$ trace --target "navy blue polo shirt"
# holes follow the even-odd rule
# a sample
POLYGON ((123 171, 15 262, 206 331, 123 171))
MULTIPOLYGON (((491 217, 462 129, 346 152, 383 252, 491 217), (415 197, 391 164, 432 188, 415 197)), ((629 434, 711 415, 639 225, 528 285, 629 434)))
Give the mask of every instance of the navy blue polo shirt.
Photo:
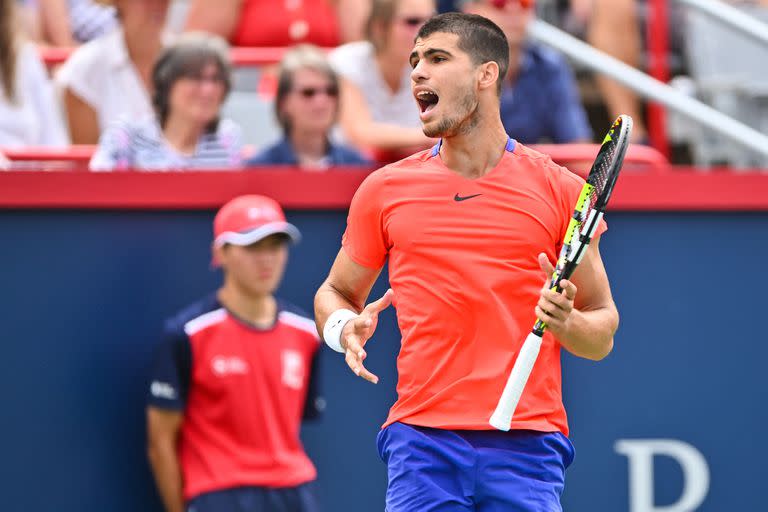
MULTIPOLYGON (((298 160, 292 144, 287 138, 283 139, 272 145, 264 149, 254 157, 246 162, 246 165, 252 166, 261 165, 298 165, 298 160)), ((326 157, 328 166, 358 165, 362 166, 371 164, 371 161, 365 158, 354 149, 340 145, 329 143, 326 157)), ((413 107, 416 108, 415 102, 413 107)))
POLYGON ((501 116, 505 129, 510 136, 522 143, 529 144, 546 142, 565 143, 591 139, 592 133, 581 101, 572 70, 564 58, 553 50, 534 44, 529 44, 524 51, 520 68, 512 83, 507 82, 502 90, 501 103, 501 116))

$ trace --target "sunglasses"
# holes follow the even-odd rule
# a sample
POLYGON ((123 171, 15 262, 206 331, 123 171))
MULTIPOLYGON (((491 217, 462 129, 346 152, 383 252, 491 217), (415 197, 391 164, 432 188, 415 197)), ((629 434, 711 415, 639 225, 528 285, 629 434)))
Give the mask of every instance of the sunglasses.
POLYGON ((412 28, 417 28, 422 26, 430 18, 411 16, 407 17, 402 17, 398 20, 405 25, 412 28))
POLYGON ((317 94, 324 94, 329 97, 334 98, 338 96, 338 88, 332 85, 325 87, 308 87, 300 88, 295 91, 305 99, 310 99, 314 98, 317 94))
POLYGON ((490 4, 496 8, 501 9, 505 8, 509 4, 517 4, 524 9, 528 9, 532 7, 534 3, 534 0, 490 0, 490 4))

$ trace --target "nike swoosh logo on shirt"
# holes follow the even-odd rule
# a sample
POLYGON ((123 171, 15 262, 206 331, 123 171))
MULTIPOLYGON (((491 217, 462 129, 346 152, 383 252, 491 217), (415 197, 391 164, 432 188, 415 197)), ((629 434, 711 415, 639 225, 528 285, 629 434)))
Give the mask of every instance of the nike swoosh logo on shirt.
POLYGON ((460 196, 457 192, 455 196, 454 195, 454 200, 458 202, 463 201, 482 195, 480 193, 472 195, 466 196, 460 196))

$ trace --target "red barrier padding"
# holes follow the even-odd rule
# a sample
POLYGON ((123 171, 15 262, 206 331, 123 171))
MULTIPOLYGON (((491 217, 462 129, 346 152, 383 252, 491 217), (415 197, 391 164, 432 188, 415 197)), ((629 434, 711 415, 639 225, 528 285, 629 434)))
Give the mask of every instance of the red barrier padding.
MULTIPOLYGON (((230 57, 234 66, 239 67, 253 67, 274 64, 280 61, 285 52, 291 48, 285 47, 232 47, 230 51, 230 57)), ((41 56, 46 65, 51 66, 60 64, 64 62, 74 50, 75 48, 40 47, 39 51, 41 56)), ((325 50, 330 51, 327 47, 325 50)))
MULTIPOLYGON (((233 172, 139 172, 83 173, 16 171, 0 172, 0 208, 25 209, 63 208, 68 209, 214 209, 235 196, 248 193, 259 193, 273 197, 289 209, 346 209, 356 189, 370 170, 332 170, 325 172, 306 172, 273 168, 233 172)), ((665 174, 624 171, 619 180, 610 205, 611 210, 638 211, 768 211, 768 170, 737 173, 725 171, 702 172, 692 168, 676 168, 665 174)))
MULTIPOLYGON (((28 163, 37 162, 48 164, 54 162, 65 162, 73 165, 54 166, 54 168, 85 170, 88 162, 95 150, 95 146, 85 145, 78 145, 65 149, 53 149, 42 147, 29 147, 22 149, 1 150, 15 166, 20 162, 27 162, 20 167, 29 168, 28 163)), ((598 144, 542 144, 530 146, 535 149, 551 156, 554 161, 582 175, 586 175, 600 147, 598 144)), ((668 162, 659 152, 649 147, 638 145, 634 145, 629 148, 625 158, 625 166, 656 172, 665 172, 668 167, 668 162)), ((53 168, 48 165, 40 165, 48 170, 53 168)))

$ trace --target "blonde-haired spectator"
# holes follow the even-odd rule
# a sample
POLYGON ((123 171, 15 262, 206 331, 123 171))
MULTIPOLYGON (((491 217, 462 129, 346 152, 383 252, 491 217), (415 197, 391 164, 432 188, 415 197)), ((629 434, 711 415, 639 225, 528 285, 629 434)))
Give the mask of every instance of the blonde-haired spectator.
POLYGON ((78 48, 58 71, 56 81, 62 92, 72 142, 79 144, 95 144, 103 130, 112 123, 122 118, 138 119, 153 114, 150 98, 152 68, 163 46, 163 34, 170 0, 101 0, 101 3, 114 5, 120 24, 119 28, 78 48))
POLYGON ((201 33, 188 33, 179 37, 177 41, 162 52, 153 70, 152 76, 154 115, 149 118, 137 121, 120 121, 110 126, 101 138, 98 149, 90 163, 91 170, 156 170, 202 168, 229 168, 241 165, 242 144, 240 128, 232 121, 220 118, 220 112, 231 85, 231 69, 226 42, 219 37, 201 33))
POLYGON ((396 159, 419 149, 424 149, 434 142, 422 133, 418 108, 412 94, 409 59, 415 37, 421 25, 435 13, 434 0, 374 0, 367 25, 367 40, 344 45, 331 52, 329 58, 333 67, 342 78, 340 123, 344 137, 356 147, 370 149, 382 160, 396 159))
POLYGON ((68 142, 59 110, 54 100, 53 91, 44 66, 33 44, 27 41, 26 37, 19 28, 17 0, 0 0, 0 146, 17 147, 30 145, 63 146, 68 142))
POLYGON ((321 170, 331 166, 346 165, 363 165, 371 163, 354 149, 330 142, 330 132, 337 118, 339 106, 339 80, 322 51, 312 45, 299 45, 285 54, 280 64, 275 105, 275 114, 284 134, 280 141, 265 149, 247 164, 252 165, 294 165, 306 169, 321 170))

